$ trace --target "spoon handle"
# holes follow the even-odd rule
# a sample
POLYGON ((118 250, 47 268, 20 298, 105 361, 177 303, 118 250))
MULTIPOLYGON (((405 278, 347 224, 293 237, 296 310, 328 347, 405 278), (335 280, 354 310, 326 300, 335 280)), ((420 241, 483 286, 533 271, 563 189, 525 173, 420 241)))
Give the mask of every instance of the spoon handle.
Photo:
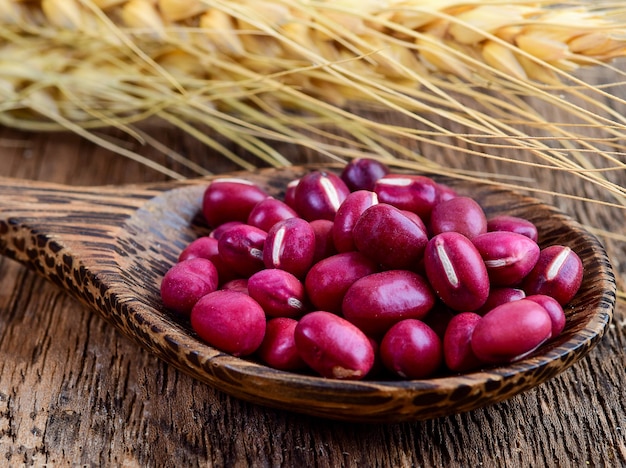
POLYGON ((115 187, 75 187, 43 182, 5 178, 0 178, 0 253, 29 266, 48 277, 52 274, 56 277, 59 273, 58 269, 68 256, 79 258, 88 255, 90 250, 105 250, 108 243, 112 244, 116 231, 133 212, 163 190, 137 186, 115 187))

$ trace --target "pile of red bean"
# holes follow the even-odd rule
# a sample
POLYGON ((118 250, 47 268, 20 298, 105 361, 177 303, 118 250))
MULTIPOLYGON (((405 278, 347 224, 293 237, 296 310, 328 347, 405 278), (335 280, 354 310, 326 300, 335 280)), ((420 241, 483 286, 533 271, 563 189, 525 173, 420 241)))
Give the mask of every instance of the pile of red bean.
POLYGON ((197 335, 213 347, 236 356, 251 356, 272 367, 289 371, 312 371, 327 378, 358 379, 382 375, 410 379, 426 378, 445 371, 460 372, 521 359, 564 330, 566 318, 563 308, 575 295, 582 281, 583 266, 579 257, 569 247, 556 245, 540 249, 536 225, 512 215, 487 218, 479 203, 426 176, 390 173, 388 167, 372 159, 355 159, 339 174, 315 170, 287 185, 284 199, 273 198, 258 186, 242 179, 223 178, 212 181, 205 191, 202 210, 212 233, 189 244, 162 280, 161 293, 164 306, 188 318, 197 335))

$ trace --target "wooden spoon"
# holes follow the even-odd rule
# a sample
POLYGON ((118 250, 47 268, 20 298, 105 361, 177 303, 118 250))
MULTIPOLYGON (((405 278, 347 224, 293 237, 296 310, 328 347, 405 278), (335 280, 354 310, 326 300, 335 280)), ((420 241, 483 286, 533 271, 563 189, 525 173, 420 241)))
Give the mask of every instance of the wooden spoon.
MULTIPOLYGON (((550 379, 587 354, 603 335, 611 319, 616 299, 616 285, 609 261, 600 243, 577 223, 557 210, 536 200, 498 187, 447 179, 440 180, 477 199, 489 216, 506 213, 527 218, 538 226, 541 246, 561 244, 570 246, 584 260, 585 276, 581 289, 566 311, 568 319, 565 331, 528 358, 510 365, 495 367, 461 375, 447 375, 418 381, 371 381, 349 382, 278 371, 251 361, 232 357, 202 343, 193 332, 187 321, 164 309, 160 300, 159 289, 161 278, 187 243, 208 230, 200 214, 201 198, 209 179, 135 186, 72 187, 53 184, 0 178, 0 253, 27 265, 93 309, 148 351, 201 381, 238 398, 264 405, 328 418, 354 421, 391 422, 425 419, 467 411, 504 400, 550 379)), ((312 168, 297 167, 231 174, 257 183, 274 196, 282 195, 287 182, 303 175, 312 168)))

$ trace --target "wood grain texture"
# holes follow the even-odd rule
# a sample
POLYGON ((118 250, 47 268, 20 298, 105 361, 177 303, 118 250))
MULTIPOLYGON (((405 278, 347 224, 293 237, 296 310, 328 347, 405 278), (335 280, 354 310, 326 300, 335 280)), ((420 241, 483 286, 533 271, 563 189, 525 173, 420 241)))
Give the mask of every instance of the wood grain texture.
MULTIPOLYGON (((626 307, 620 302, 605 338, 587 357, 549 382, 503 403, 464 414, 411 423, 385 424, 357 424, 334 422, 258 406, 231 398, 163 363, 114 330, 110 325, 59 289, 10 259, 0 259, 0 465, 15 466, 292 466, 346 467, 369 466, 626 466, 626 307)), ((159 181, 163 177, 85 143, 70 135, 33 135, 0 128, 0 175, 80 185, 116 184, 159 181)), ((546 197, 576 219, 624 236, 623 211, 546 197)), ((597 189, 565 177, 516 167, 518 174, 532 176, 555 187, 594 197, 597 189)), ((602 237, 623 290, 626 283, 626 246, 618 241, 602 237)), ((201 161, 207 158, 199 145, 172 132, 165 137, 175 146, 201 161)), ((235 169, 222 161, 212 161, 213 171, 235 169)), ((473 159, 465 165, 470 168, 488 167, 490 163, 473 159)), ((443 161, 454 160, 451 154, 437 152, 431 156, 443 161)), ((611 175, 626 186, 626 173, 611 175)), ((415 148, 427 154, 428 148, 415 148)), ((301 154, 302 163, 309 155, 301 154)))

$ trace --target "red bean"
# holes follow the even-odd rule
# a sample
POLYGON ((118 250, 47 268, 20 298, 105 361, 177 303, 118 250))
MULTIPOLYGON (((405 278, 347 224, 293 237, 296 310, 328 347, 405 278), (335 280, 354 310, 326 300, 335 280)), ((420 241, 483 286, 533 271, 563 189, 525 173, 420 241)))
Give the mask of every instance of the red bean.
POLYGON ((263 342, 266 326, 266 319, 262 307, 249 296, 240 292, 219 290, 203 296, 193 308, 191 314, 191 323, 192 327, 199 337, 215 348, 236 356, 246 356, 255 352, 263 342))
POLYGON ((474 311, 480 308, 487 300, 490 285, 487 270, 479 252, 469 239, 461 234, 453 232, 445 232, 432 237, 426 247, 424 257, 424 264, 428 280, 438 296, 446 305, 457 311, 474 311))
POLYGON ((329 257, 338 253, 338 252, 334 244, 333 233, 333 222, 329 220, 315 220, 309 223, 313 229, 315 236, 315 251, 312 264, 314 264, 325 258, 329 257))
POLYGON ((443 340, 443 346, 444 360, 448 368, 455 372, 463 372, 474 369, 480 366, 482 362, 475 354, 471 345, 471 337, 476 326, 482 317, 474 312, 463 312, 453 317, 450 321, 445 333, 443 340))
POLYGON ((411 211, 415 213, 425 220, 429 218, 431 212, 437 201, 438 188, 436 183, 428 177, 416 175, 406 175, 390 174, 376 181, 374 189, 378 196, 379 202, 389 204, 403 210, 411 211))
POLYGON ((243 293, 248 294, 248 278, 236 278, 223 283, 220 289, 222 290, 235 291, 243 293))
POLYGON ((248 280, 247 288, 249 295, 261 305, 266 314, 271 317, 298 317, 304 313, 305 303, 305 293, 303 284, 293 275, 286 271, 278 269, 266 269, 253 274, 248 280))
POLYGON ((537 303, 524 298, 520 300, 506 303, 495 308, 482 317, 474 329, 471 339, 472 349, 477 357, 483 361, 491 363, 506 363, 521 359, 535 350, 543 343, 551 337, 552 321, 546 310, 537 303))
POLYGON ((335 255, 322 260, 312 267, 305 278, 305 288, 308 298, 315 307, 321 310, 340 313, 343 299, 346 292, 356 280, 377 271, 377 267, 374 262, 359 252, 348 252, 335 255))
POLYGON ((401 320, 409 318, 421 319, 428 313, 435 303, 435 297, 426 279, 417 274, 404 270, 390 270, 369 275, 359 279, 351 285, 344 297, 342 305, 342 312, 344 317, 369 335, 382 335, 393 325, 401 320))
POLYGON ((370 158, 357 158, 350 161, 344 168, 340 176, 350 191, 364 190, 373 191, 376 181, 388 174, 389 170, 388 166, 381 162, 370 158))
POLYGON ((487 228, 489 232, 498 231, 503 231, 514 232, 525 236, 536 242, 538 239, 538 234, 537 227, 531 222, 525 219, 519 217, 507 215, 498 215, 489 219, 487 223, 487 228))
POLYGON ((298 216, 295 210, 282 201, 272 197, 268 197, 255 205, 251 212, 247 220, 247 224, 254 226, 267 232, 278 222, 286 219, 293 218, 298 216))
POLYGON ((216 227, 210 232, 209 237, 216 238, 214 239, 219 240, 223 233, 235 226, 241 225, 246 223, 240 221, 228 221, 221 224, 216 227))
POLYGON ((295 189, 294 198, 294 202, 295 208, 299 215, 308 221, 319 219, 324 219, 333 220, 338 209, 350 192, 348 188, 339 176, 329 172, 321 171, 314 171, 307 174, 301 178, 295 189))
POLYGON ((266 326, 266 332, 262 343, 257 352, 261 360, 269 366, 276 369, 287 371, 296 371, 305 368, 306 364, 299 355, 296 347, 294 333, 298 322, 295 319, 284 317, 269 319, 266 326))
POLYGON ((233 271, 242 276, 247 277, 260 270, 264 267, 263 258, 263 250, 267 233, 255 227, 244 224, 233 226, 220 237, 218 244, 220 256, 226 265, 233 271))
POLYGON ((524 299, 526 296, 525 292, 521 289, 512 287, 491 287, 490 290, 489 295, 484 305, 475 312, 480 315, 484 315, 491 310, 499 305, 517 300, 524 299))
POLYGON ((554 245, 541 250, 539 258, 534 268, 525 278, 522 286, 527 295, 544 294, 553 297, 563 306, 571 301, 582 284, 583 272, 583 264, 577 254, 568 247, 564 246, 554 245))
POLYGON ((388 204, 379 203, 365 210, 356 223, 353 230, 355 244, 358 250, 379 264, 389 269, 415 269, 423 257, 424 249, 428 241, 426 232, 409 217, 400 210, 388 204))
POLYGON ((355 326, 343 318, 326 311, 314 311, 301 318, 295 329, 295 341, 298 352, 307 365, 324 377, 346 380, 356 380, 363 379, 373 367, 375 357, 373 348, 368 337, 355 326))
POLYGON ((256 204, 268 196, 266 192, 256 185, 244 179, 228 178, 214 179, 206 189, 203 196, 203 200, 202 211, 207 222, 210 226, 215 227, 228 221, 239 221, 246 222, 250 212, 256 204))
POLYGON ((435 332, 422 321, 413 319, 405 319, 392 326, 383 337, 380 347, 381 360, 386 368, 394 374, 407 379, 419 379, 428 377, 435 373, 441 366, 443 361, 443 349, 441 341, 435 332))
POLYGON ((201 297, 216 290, 218 285, 218 273, 212 262, 203 258, 192 258, 194 259, 185 260, 176 264, 169 269, 164 276, 160 287, 160 291, 163 304, 168 308, 186 316, 190 314, 193 307, 201 297))
POLYGON ((562 307, 557 300, 549 296, 541 294, 527 296, 526 299, 527 299, 535 302, 542 306, 548 313, 552 322, 552 326, 551 337, 556 337, 564 330, 566 323, 566 316, 562 307))
POLYGON ((438 234, 443 232, 454 231, 462 234, 471 239, 479 235, 487 232, 487 219, 481 206, 474 200, 468 197, 462 196, 457 196, 445 201, 438 203, 433 207, 430 218, 430 227, 433 234, 438 234))
POLYGON ((540 255, 540 248, 537 243, 525 236, 517 233, 502 231, 484 233, 471 240, 481 255, 487 268, 491 284, 497 286, 509 286, 517 284, 523 280, 534 267, 540 255))
POLYGON ((368 208, 378 203, 377 195, 373 192, 364 190, 359 190, 349 194, 337 211, 333 224, 333 243, 338 252, 346 252, 356 250, 353 234, 353 229, 361 214, 368 208))
POLYGON ((311 266, 315 253, 315 233, 309 222, 301 218, 291 218, 276 223, 268 232, 263 251, 263 262, 266 268, 278 268, 289 272, 298 277, 303 277, 311 266))
POLYGON ((228 267, 219 254, 218 240, 216 238, 209 236, 203 236, 191 242, 180 254, 178 262, 194 258, 204 258, 210 260, 217 270, 220 283, 224 283, 239 276, 229 267, 228 267))

